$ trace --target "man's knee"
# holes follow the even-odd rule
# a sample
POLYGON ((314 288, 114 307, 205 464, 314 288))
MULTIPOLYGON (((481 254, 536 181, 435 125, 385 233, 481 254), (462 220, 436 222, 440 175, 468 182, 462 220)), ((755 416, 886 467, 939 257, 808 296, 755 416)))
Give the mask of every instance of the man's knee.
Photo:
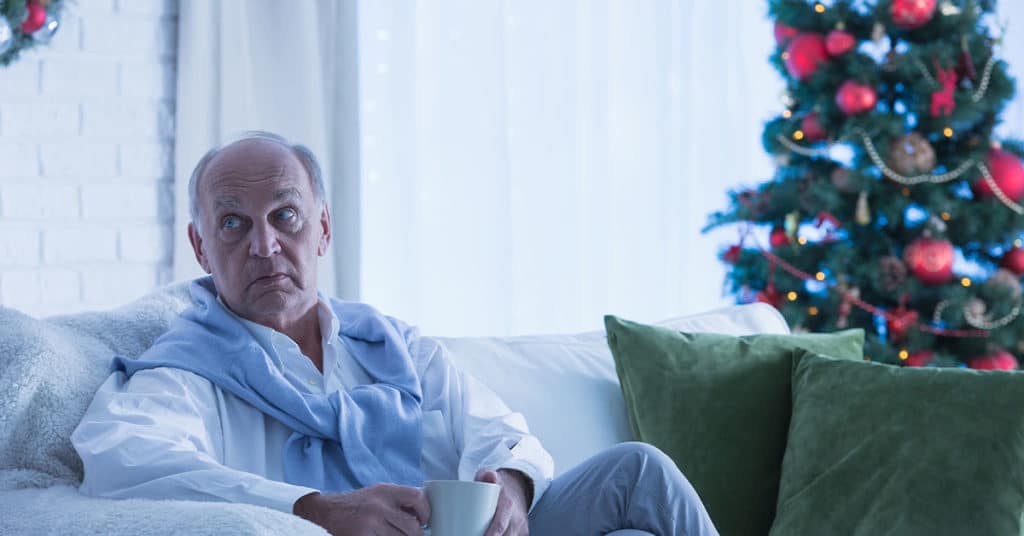
POLYGON ((652 467, 679 471, 674 461, 666 454, 655 446, 647 443, 639 442, 623 442, 611 448, 618 457, 632 459, 642 467, 652 467))

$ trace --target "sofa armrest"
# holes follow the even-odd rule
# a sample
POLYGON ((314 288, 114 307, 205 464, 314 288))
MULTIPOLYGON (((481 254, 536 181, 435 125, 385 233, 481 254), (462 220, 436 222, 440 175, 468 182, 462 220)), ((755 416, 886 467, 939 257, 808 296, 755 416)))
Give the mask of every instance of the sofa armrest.
POLYGON ((75 488, 67 486, 56 486, 48 488, 34 488, 0 492, 0 534, 19 534, 134 535, 186 534, 200 536, 287 534, 291 536, 323 536, 328 533, 320 527, 296 516, 257 506, 225 503, 185 501, 161 501, 137 499, 121 500, 100 499, 81 495, 75 488))

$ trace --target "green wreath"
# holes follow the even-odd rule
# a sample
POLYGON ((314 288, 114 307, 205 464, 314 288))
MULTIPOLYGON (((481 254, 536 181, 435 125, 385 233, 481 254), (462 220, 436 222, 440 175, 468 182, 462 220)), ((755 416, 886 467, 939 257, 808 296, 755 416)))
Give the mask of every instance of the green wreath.
POLYGON ((17 59, 21 52, 35 46, 48 43, 61 25, 59 17, 65 0, 0 0, 0 67, 6 66, 17 59))

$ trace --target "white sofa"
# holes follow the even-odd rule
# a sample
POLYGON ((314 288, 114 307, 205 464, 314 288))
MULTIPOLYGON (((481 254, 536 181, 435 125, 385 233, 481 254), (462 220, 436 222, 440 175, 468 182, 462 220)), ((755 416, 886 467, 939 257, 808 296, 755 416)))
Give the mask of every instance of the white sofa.
MULTIPOLYGON (((326 534, 319 527, 290 515, 255 506, 181 501, 103 500, 78 495, 76 487, 81 481, 82 467, 68 439, 106 373, 111 355, 138 355, 165 329, 172 318, 191 304, 186 284, 177 284, 115 310, 37 319, 0 307, 0 534, 286 534, 297 536, 326 534)), ((440 338, 458 365, 493 388, 512 408, 523 413, 534 432, 553 455, 557 474, 608 446, 633 439, 612 359, 601 331, 587 333, 497 338, 440 338)), ((681 330, 731 334, 788 333, 788 326, 776 310, 760 303, 667 320, 659 324, 681 330)))

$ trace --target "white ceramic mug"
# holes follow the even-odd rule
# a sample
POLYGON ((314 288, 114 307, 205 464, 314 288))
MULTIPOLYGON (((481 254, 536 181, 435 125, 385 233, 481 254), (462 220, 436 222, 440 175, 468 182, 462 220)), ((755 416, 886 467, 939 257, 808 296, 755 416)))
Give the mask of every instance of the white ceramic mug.
POLYGON ((431 536, 483 536, 495 512, 501 486, 492 483, 450 480, 432 480, 424 482, 424 488, 431 510, 429 525, 431 536))

